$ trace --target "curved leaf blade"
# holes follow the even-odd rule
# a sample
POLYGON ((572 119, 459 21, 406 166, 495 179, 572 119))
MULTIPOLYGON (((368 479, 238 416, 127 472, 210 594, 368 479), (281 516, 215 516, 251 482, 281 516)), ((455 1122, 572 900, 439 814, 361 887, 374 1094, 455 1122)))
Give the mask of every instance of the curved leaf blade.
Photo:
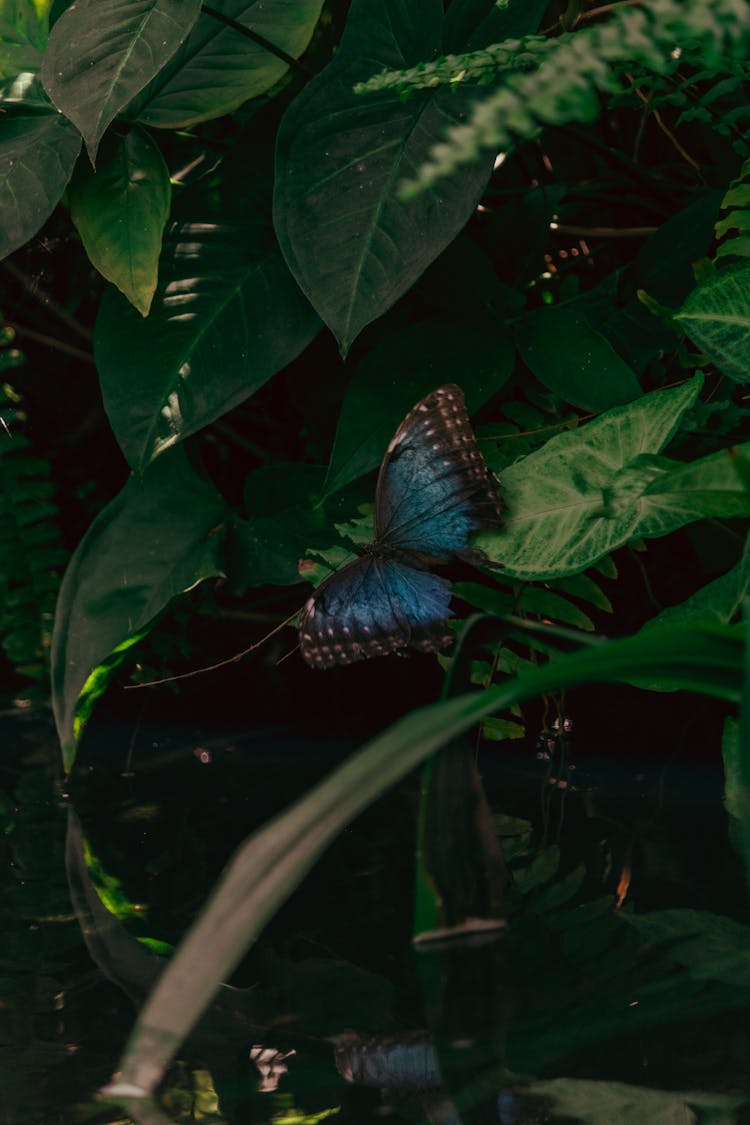
POLYGON ((500 532, 479 534, 476 541, 493 561, 502 565, 507 575, 529 580, 551 578, 579 572, 636 536, 659 536, 705 514, 738 514, 749 506, 726 453, 686 466, 656 456, 675 433, 681 418, 697 397, 702 381, 699 375, 675 389, 655 392, 612 410, 576 430, 557 435, 538 450, 503 470, 502 487, 508 515, 500 532), (686 485, 689 490, 681 500, 679 490, 686 485))
POLYGON ((560 305, 532 311, 521 320, 517 333, 518 346, 524 361, 541 383, 568 403, 588 411, 598 412, 637 399, 642 392, 634 372, 617 353, 605 336, 597 331, 581 313, 560 305))
POLYGON ((81 145, 80 137, 69 121, 55 113, 28 115, 13 115, 4 120, 0 137, 0 213, 4 217, 0 229, 0 257, 7 256, 34 236, 55 208, 71 176, 81 145))
MULTIPOLYGON (((142 123, 161 128, 184 127, 231 112, 248 100, 262 95, 278 82, 288 70, 288 64, 264 47, 214 19, 204 12, 177 54, 143 91, 129 110, 142 123)), ((299 58, 307 47, 320 15, 322 0, 230 0, 217 0, 212 6, 226 16, 247 27, 293 58, 299 58)))
POLYGON ((168 170, 157 146, 143 130, 135 128, 123 138, 107 138, 101 148, 96 171, 85 165, 79 165, 71 183, 69 195, 71 214, 92 264, 108 280, 115 284, 137 310, 144 316, 148 314, 157 282, 158 265, 163 232, 169 213, 171 190, 168 170))
POLYGON ((294 282, 277 247, 252 225, 211 221, 176 224, 167 232, 160 267, 160 280, 149 317, 145 320, 113 289, 104 294, 96 324, 94 347, 106 412, 125 457, 136 471, 142 471, 154 458, 249 397, 275 373, 294 359, 319 331, 319 321, 294 282))
POLYGON ((364 326, 381 315, 406 291, 466 223, 490 174, 491 162, 483 158, 441 182, 439 191, 426 192, 409 205, 397 197, 398 184, 417 169, 447 128, 461 120, 466 101, 464 91, 422 91, 404 103, 388 94, 360 96, 352 92, 355 84, 383 68, 400 68, 430 57, 440 49, 442 30, 442 3, 432 0, 406 5, 397 0, 353 0, 338 56, 294 101, 284 117, 278 136, 274 221, 284 256, 302 289, 337 338, 343 355, 364 326))
POLYGON ((118 1080, 106 1090, 107 1096, 144 1096, 153 1091, 169 1061, 221 983, 228 978, 250 944, 333 839, 368 804, 441 747, 493 713, 546 692, 588 683, 668 677, 673 685, 736 702, 741 696, 744 653, 743 629, 737 626, 695 626, 657 630, 649 634, 605 643, 554 660, 487 691, 464 695, 414 711, 367 744, 300 800, 253 835, 234 855, 201 916, 197 919, 141 1011, 118 1069, 118 1080))
POLYGON ((220 529, 225 516, 225 504, 215 489, 191 472, 182 454, 177 452, 157 463, 143 478, 133 477, 94 522, 75 551, 65 574, 58 599, 51 653, 52 703, 66 771, 72 766, 79 737, 96 699, 103 693, 110 674, 124 654, 174 598, 207 577, 222 574, 220 529))
POLYGON ((740 383, 750 383, 750 264, 723 271, 694 289, 675 316, 690 338, 717 366, 727 376, 740 383))
POLYGON ((78 0, 63 12, 51 31, 41 70, 42 83, 51 100, 77 127, 84 138, 92 163, 103 134, 113 119, 143 88, 172 56, 191 29, 200 12, 200 0, 78 0))

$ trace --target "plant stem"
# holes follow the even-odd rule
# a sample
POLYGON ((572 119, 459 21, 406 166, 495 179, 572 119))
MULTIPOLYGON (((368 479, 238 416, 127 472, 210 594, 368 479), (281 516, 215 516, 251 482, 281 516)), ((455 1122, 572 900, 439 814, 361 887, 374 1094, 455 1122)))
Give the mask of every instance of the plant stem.
POLYGON ((312 73, 301 63, 282 49, 249 28, 209 5, 204 3, 201 8, 205 14, 215 19, 248 38, 284 62, 291 68, 308 78, 312 78, 312 73))
POLYGON ((55 338, 26 327, 15 322, 4 320, 3 324, 12 329, 20 336, 38 342, 95 366, 95 362, 92 354, 55 338))
POLYGON ((94 339, 91 331, 79 323, 67 310, 48 294, 41 290, 38 284, 30 278, 12 262, 6 260, 0 263, 5 271, 17 281, 37 300, 75 332, 89 343, 94 339))

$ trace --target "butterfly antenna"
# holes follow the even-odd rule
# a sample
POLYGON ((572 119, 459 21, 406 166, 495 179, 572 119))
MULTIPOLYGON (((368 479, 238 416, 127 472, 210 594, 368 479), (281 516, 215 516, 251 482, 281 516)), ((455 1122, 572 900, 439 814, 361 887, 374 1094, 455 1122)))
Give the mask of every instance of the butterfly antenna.
MULTIPOLYGON (((246 649, 214 664, 179 674, 141 683, 125 685, 125 690, 135 690, 151 686, 155 686, 190 678, 212 671, 237 662, 260 647, 292 622, 298 617, 300 610, 296 610, 290 616, 261 638, 246 649)), ((287 657, 297 650, 298 645, 287 657)))
POLYGON ((278 667, 290 657, 296 653, 300 649, 300 645, 298 644, 278 660, 276 662, 275 666, 278 667))

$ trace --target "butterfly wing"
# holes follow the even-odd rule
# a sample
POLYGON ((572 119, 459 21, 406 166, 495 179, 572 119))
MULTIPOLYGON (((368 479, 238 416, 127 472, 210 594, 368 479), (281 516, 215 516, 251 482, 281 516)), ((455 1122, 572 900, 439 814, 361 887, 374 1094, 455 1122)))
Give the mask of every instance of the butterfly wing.
POLYGON ((472 430, 461 389, 455 385, 446 385, 433 392, 416 405, 400 425, 389 446, 380 471, 377 488, 375 518, 376 544, 403 551, 412 551, 436 561, 447 561, 456 554, 472 555, 468 537, 478 529, 499 527, 501 502, 495 479, 488 471, 472 430))
POLYGON ((306 662, 313 667, 326 669, 338 664, 347 664, 413 647, 421 651, 439 651, 452 641, 452 635, 444 624, 450 615, 450 583, 439 577, 415 569, 397 561, 369 554, 349 564, 325 580, 307 602, 300 617, 299 632, 301 652, 306 662))

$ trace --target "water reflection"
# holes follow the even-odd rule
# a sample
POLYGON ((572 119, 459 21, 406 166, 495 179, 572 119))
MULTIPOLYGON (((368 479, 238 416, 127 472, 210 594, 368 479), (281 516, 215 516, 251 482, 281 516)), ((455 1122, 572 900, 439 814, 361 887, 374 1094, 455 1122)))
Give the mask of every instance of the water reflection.
MULTIPOLYGON (((159 1105, 132 1103, 124 1110, 132 1120, 163 1124, 194 1120, 243 1125, 331 1120, 360 1125, 382 1121, 482 1125, 568 1120, 600 1122, 743 1120, 749 1097, 750 930, 741 919, 741 873, 732 864, 719 788, 681 775, 679 791, 651 803, 653 774, 592 785, 585 763, 579 763, 575 791, 568 794, 563 827, 551 817, 546 842, 541 834, 543 777, 507 775, 490 785, 495 821, 508 866, 507 929, 485 943, 410 951, 408 921, 410 902, 408 786, 346 835, 261 944, 236 983, 223 986, 164 1083, 159 1105), (619 910, 614 896, 628 845, 630 887, 619 910), (693 858, 698 825, 712 851, 703 868, 693 858)), ((115 782, 82 775, 71 808, 61 795, 55 745, 30 726, 16 729, 0 775, 0 855, 3 864, 2 947, 0 974, 0 1121, 5 1125, 61 1125, 89 1113, 93 1122, 123 1121, 123 1108, 91 1101, 110 1076, 134 1017, 165 963, 140 937, 180 936, 163 930, 162 911, 128 913, 113 892, 103 900, 102 881, 115 875, 158 908, 143 887, 176 887, 184 926, 232 848, 224 838, 233 823, 238 838, 270 810, 266 785, 279 788, 279 805, 290 797, 278 780, 296 771, 277 744, 258 769, 258 746, 246 754, 240 741, 231 756, 203 740, 176 746, 159 740, 151 763, 135 760, 133 775, 115 782), (206 850, 210 832, 199 813, 228 793, 213 823, 225 849, 218 860, 206 850), (147 881, 140 880, 141 869, 159 859, 147 881)))

